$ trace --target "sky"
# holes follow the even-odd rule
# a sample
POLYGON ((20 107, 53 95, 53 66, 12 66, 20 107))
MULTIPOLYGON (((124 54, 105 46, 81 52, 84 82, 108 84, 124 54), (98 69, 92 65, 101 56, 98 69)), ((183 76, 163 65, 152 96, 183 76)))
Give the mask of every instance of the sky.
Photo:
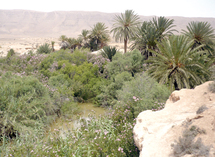
POLYGON ((110 13, 122 13, 126 10, 133 10, 136 14, 140 15, 149 16, 172 16, 195 17, 211 17, 215 18, 215 0, 5 0, 4 3, 1 3, 0 8, 2 10, 6 10, 19 9, 39 11, 45 12, 58 11, 96 11, 110 13))

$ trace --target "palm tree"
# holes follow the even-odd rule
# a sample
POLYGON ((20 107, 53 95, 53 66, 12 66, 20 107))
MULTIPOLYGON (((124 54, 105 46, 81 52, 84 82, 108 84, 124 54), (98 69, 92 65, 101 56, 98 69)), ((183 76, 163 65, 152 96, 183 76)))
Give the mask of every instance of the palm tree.
POLYGON ((124 14, 121 13, 121 17, 120 15, 116 15, 115 20, 114 18, 115 23, 113 25, 113 29, 112 27, 111 34, 113 31, 113 36, 114 36, 116 41, 120 40, 120 41, 124 40, 124 53, 128 52, 127 51, 127 46, 129 39, 131 39, 135 35, 137 30, 137 26, 140 24, 139 20, 139 16, 133 13, 135 12, 131 10, 126 10, 124 14))
POLYGON ((90 37, 91 51, 92 49, 95 50, 100 49, 104 47, 106 45, 110 38, 109 35, 109 31, 107 30, 108 26, 107 28, 104 23, 99 22, 97 23, 96 23, 90 32, 90 34, 89 39, 90 37))
POLYGON ((208 22, 190 22, 187 27, 187 32, 186 30, 182 30, 182 33, 190 39, 195 41, 193 47, 194 48, 200 45, 206 45, 203 48, 203 49, 208 51, 211 55, 214 55, 214 48, 215 42, 214 44, 215 37, 214 30, 208 22))
POLYGON ((166 36, 173 35, 173 33, 174 31, 179 32, 175 29, 171 29, 177 25, 173 25, 174 19, 168 19, 164 17, 160 16, 162 17, 158 17, 158 19, 155 18, 157 17, 153 18, 152 22, 154 26, 159 34, 159 39, 163 39, 166 36))
POLYGON ((52 48, 52 52, 56 51, 55 50, 54 47, 55 41, 51 41, 52 48))
POLYGON ((132 45, 131 44, 131 49, 139 49, 145 57, 145 59, 148 59, 149 56, 152 56, 152 54, 149 50, 149 49, 156 50, 157 48, 156 41, 161 41, 163 38, 173 34, 173 31, 178 31, 174 29, 171 29, 176 26, 174 25, 173 24, 174 20, 172 19, 168 19, 164 17, 158 17, 158 19, 154 18, 153 19, 152 21, 148 22, 144 21, 141 27, 138 27, 137 34, 131 39, 134 41, 132 45))
POLYGON ((159 81, 157 82, 168 84, 172 91, 174 86, 176 90, 186 87, 187 88, 195 87, 194 86, 204 82, 209 74, 208 68, 212 62, 207 58, 203 55, 206 51, 201 51, 202 46, 197 46, 194 50, 192 48, 194 41, 189 41, 188 37, 182 36, 177 36, 173 35, 168 38, 164 38, 161 42, 162 43, 156 42, 159 50, 159 53, 155 51, 151 50, 150 51, 157 56, 155 57, 150 57, 148 60, 149 63, 151 63, 148 70, 149 75, 159 81), (207 64, 205 64, 207 59, 207 64))
POLYGON ((79 36, 83 41, 84 42, 84 46, 87 47, 87 43, 89 38, 89 32, 90 34, 89 30, 83 29, 85 30, 82 30, 81 34, 79 36))
POLYGON ((75 49, 78 47, 79 48, 80 48, 82 43, 82 39, 79 37, 80 38, 75 39, 77 38, 69 38, 66 40, 68 43, 69 44, 69 48, 74 50, 75 49))
POLYGON ((104 46, 103 51, 102 50, 101 55, 105 58, 110 59, 108 60, 112 61, 112 57, 116 54, 117 50, 116 47, 104 46))
POLYGON ((145 59, 148 59, 149 56, 152 56, 152 54, 149 50, 149 49, 156 50, 156 42, 154 41, 158 40, 159 36, 159 34, 157 30, 153 25, 151 22, 148 22, 144 21, 141 27, 138 27, 136 35, 131 39, 133 42, 131 46, 131 48, 132 50, 137 49, 141 51, 141 52, 145 57, 145 59))
POLYGON ((64 49, 64 51, 67 47, 68 49, 69 44, 67 42, 67 37, 65 35, 61 35, 59 39, 61 42, 61 49, 64 49))

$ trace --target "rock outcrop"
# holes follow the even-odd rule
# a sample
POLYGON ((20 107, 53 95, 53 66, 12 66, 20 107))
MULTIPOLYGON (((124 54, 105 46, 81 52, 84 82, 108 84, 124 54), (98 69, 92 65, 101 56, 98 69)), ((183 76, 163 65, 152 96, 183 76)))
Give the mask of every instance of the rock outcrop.
POLYGON ((138 116, 136 120, 136 124, 133 130, 135 143, 140 151, 140 157, 158 157, 181 156, 188 156, 192 155, 192 149, 197 149, 193 152, 202 156, 215 156, 214 150, 215 142, 215 94, 209 91, 208 87, 211 82, 207 82, 193 89, 183 89, 179 91, 175 91, 172 93, 167 101, 164 109, 156 112, 149 110, 141 112, 138 116), (185 148, 190 146, 196 144, 193 148, 185 148))

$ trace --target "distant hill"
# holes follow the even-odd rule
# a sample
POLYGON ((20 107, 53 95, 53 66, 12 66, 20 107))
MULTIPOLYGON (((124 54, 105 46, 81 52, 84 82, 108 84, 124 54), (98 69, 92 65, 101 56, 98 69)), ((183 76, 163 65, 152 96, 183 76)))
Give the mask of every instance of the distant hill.
MULTIPOLYGON (((104 13, 100 12, 68 11, 42 12, 31 11, 27 10, 0 10, 0 38, 9 38, 32 37, 58 37, 61 35, 65 35, 68 37, 76 37, 80 34, 83 29, 91 29, 92 26, 98 22, 102 22, 106 24, 109 28, 110 31, 113 23, 114 16, 120 13, 104 13)), ((167 17, 175 20, 174 24, 176 25, 176 28, 179 32, 182 29, 186 29, 187 24, 192 21, 207 21, 211 24, 214 29, 215 27, 215 18, 198 18, 176 17, 167 17)), ((148 21, 154 17, 152 16, 140 16, 142 21, 148 21)))

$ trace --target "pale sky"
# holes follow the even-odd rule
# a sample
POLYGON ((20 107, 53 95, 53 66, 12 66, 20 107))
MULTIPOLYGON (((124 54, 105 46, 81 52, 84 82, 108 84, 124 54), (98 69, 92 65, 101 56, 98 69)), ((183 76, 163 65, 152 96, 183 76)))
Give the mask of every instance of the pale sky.
POLYGON ((152 15, 161 16, 173 16, 196 17, 215 17, 215 0, 6 0, 0 5, 0 9, 7 10, 16 9, 20 9, 40 11, 46 12, 57 11, 95 11, 111 13, 122 13, 128 9, 134 10, 134 12, 140 15, 148 16, 152 15))

